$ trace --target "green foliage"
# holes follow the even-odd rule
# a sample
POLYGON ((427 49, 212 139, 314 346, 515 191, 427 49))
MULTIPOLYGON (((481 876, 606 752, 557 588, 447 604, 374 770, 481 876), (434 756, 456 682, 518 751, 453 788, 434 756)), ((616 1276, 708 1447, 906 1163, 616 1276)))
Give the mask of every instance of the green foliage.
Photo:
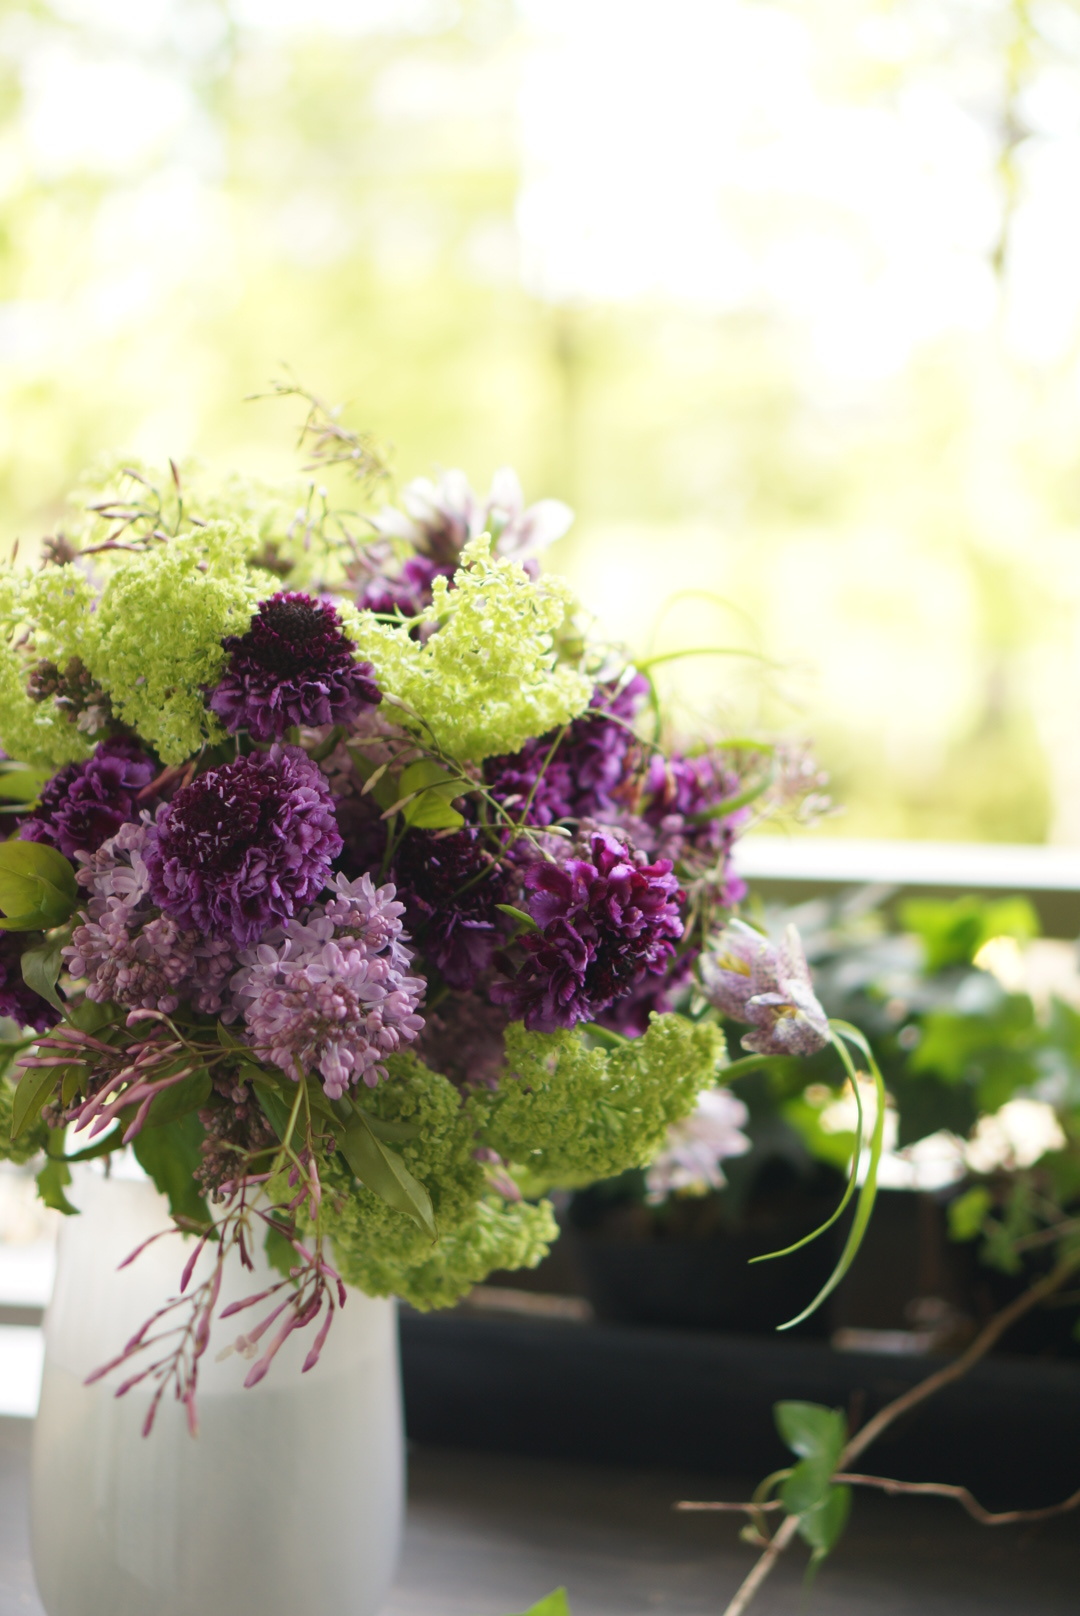
MULTIPOLYGON (((21 1130, 15 1138, 14 1109, 18 1089, 8 1081, 7 1076, 0 1076, 0 1159, 9 1160, 20 1165, 30 1160, 46 1146, 47 1130, 44 1123, 37 1121, 21 1130)), ((11 1064, 22 1044, 0 1046, 0 1068, 11 1064)))
POLYGON ((932 973, 956 965, 970 965, 981 947, 992 938, 1005 935, 1026 942, 1040 932, 1038 918, 1030 902, 1021 896, 998 900, 986 900, 973 895, 965 895, 951 901, 928 899, 910 899, 900 905, 899 916, 902 926, 922 939, 925 952, 925 969, 932 973))
POLYGON ((180 764, 207 741, 220 740, 225 732, 205 706, 203 688, 217 683, 224 660, 222 637, 246 630, 259 597, 272 592, 276 582, 247 565, 255 543, 251 532, 227 523, 217 523, 127 558, 107 579, 96 615, 96 642, 86 655, 87 666, 108 694, 119 717, 154 747, 165 764, 180 764))
POLYGON ((950 1239, 959 1242, 972 1241, 981 1233, 992 1204, 992 1196, 984 1185, 974 1185, 948 1205, 948 1224, 950 1239))
POLYGON ((161 1193, 167 1198, 171 1215, 204 1225, 210 1221, 210 1212, 193 1176, 202 1161, 200 1146, 205 1134, 193 1109, 182 1117, 171 1121, 167 1126, 146 1126, 134 1137, 133 1148, 137 1159, 161 1193))
POLYGON ((47 844, 20 840, 9 840, 0 844, 0 910, 5 918, 0 919, 0 929, 23 932, 47 930, 60 925, 69 918, 77 903, 78 891, 74 869, 64 856, 47 844))
POLYGON ((338 1138, 338 1147, 359 1182, 378 1195, 392 1208, 411 1218, 432 1240, 438 1237, 431 1200, 425 1188, 406 1166, 399 1153, 379 1138, 362 1111, 354 1110, 353 1118, 338 1138))
POLYGON ((832 1477, 838 1467, 846 1441, 846 1421, 841 1411, 806 1402, 790 1401, 774 1405, 774 1415, 780 1435, 800 1460, 780 1487, 780 1498, 788 1512, 799 1517, 799 1533, 812 1549, 812 1567, 819 1563, 833 1548, 841 1535, 850 1512, 851 1494, 848 1485, 832 1485, 832 1477))
POLYGON ((518 750, 528 739, 551 732, 583 712, 591 697, 592 681, 569 667, 555 664, 553 637, 572 603, 568 586, 557 578, 533 582, 517 562, 490 556, 490 542, 485 537, 466 545, 452 591, 444 578, 435 579, 433 603, 422 616, 441 628, 423 644, 409 637, 408 629, 378 622, 370 613, 347 613, 346 626, 362 655, 373 663, 380 688, 404 702, 416 717, 407 720, 421 738, 432 741, 448 756, 477 764, 490 755, 518 750))
POLYGON ((965 1084, 972 1092, 977 1107, 984 1112, 996 1111, 1018 1090, 1036 1082, 1041 1072, 1036 1058, 1038 1031, 1033 1004, 1026 994, 1001 994, 978 1013, 965 1014, 954 1010, 931 1011, 922 1022, 922 1038, 911 1059, 910 1068, 913 1073, 930 1073, 946 1084, 965 1084))
POLYGON ((558 1587, 519 1616, 571 1616, 565 1587, 558 1587))
POLYGON ((695 1024, 681 1016, 653 1016, 645 1035, 610 1048, 591 1048, 579 1032, 529 1033, 517 1022, 506 1032, 506 1076, 497 1094, 477 1097, 473 1104, 482 1123, 482 1138, 505 1159, 525 1166, 535 1181, 567 1185, 613 1176, 628 1167, 648 1164, 659 1148, 669 1125, 688 1114, 701 1090, 714 1083, 724 1054, 723 1036, 712 1024, 695 1024))
POLYGON ((35 1178, 40 1198, 45 1205, 66 1215, 75 1215, 78 1209, 71 1204, 64 1193, 65 1188, 71 1183, 71 1173, 67 1163, 49 1154, 44 1165, 35 1178))

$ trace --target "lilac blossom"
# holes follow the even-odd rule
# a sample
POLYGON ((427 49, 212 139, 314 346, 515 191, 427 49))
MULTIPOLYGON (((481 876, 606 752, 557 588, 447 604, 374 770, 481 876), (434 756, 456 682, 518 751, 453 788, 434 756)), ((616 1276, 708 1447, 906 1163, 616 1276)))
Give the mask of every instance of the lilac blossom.
POLYGON ((357 661, 334 606, 299 592, 283 592, 261 602, 248 630, 241 636, 228 636, 222 643, 230 657, 224 673, 208 702, 230 733, 246 730, 258 740, 280 739, 290 727, 352 723, 363 709, 382 701, 370 663, 357 661))
POLYGON ((626 810, 619 795, 637 761, 638 747, 630 725, 648 688, 644 677, 635 674, 624 686, 597 685, 586 713, 572 723, 560 741, 555 733, 530 741, 516 754, 492 758, 485 763, 485 780, 492 795, 515 817, 531 824, 547 825, 561 819, 611 820, 626 810))
POLYGON ((689 1116, 669 1127, 664 1147, 646 1172, 647 1202, 659 1205, 673 1193, 680 1192, 701 1195, 724 1187, 726 1180, 721 1164, 723 1160, 746 1153, 751 1147, 751 1142, 741 1130, 750 1119, 746 1105, 726 1087, 703 1091, 689 1116))
POLYGON ((745 923, 733 919, 716 938, 711 951, 702 957, 700 970, 705 992, 711 1003, 730 1019, 751 1024, 756 1030, 741 1040, 743 1048, 764 1055, 811 1055, 826 1046, 831 1036, 827 1017, 813 990, 809 969, 797 930, 790 925, 777 945, 745 923))
POLYGON ((18 937, 8 932, 0 932, 0 1017, 10 1018, 20 1027, 42 1032, 55 1025, 61 1018, 55 1008, 26 985, 22 975, 21 956, 28 939, 18 937))
POLYGON ((173 916, 163 915, 153 900, 146 855, 155 833, 147 815, 142 823, 125 825, 92 855, 83 855, 77 879, 91 896, 78 918, 69 944, 63 951, 65 967, 73 979, 86 981, 86 997, 98 1003, 112 1002, 130 1009, 150 1009, 172 1014, 184 1001, 203 1013, 217 1014, 225 1004, 227 983, 237 964, 228 942, 185 929, 173 916))
POLYGON ((48 843, 70 859, 80 852, 93 853, 124 824, 138 818, 141 794, 145 794, 157 771, 152 761, 132 739, 120 737, 100 743, 87 761, 66 765, 49 781, 32 816, 23 821, 20 831, 22 839, 48 843))
POLYGON ((684 930, 677 906, 683 895, 666 859, 649 865, 646 857, 606 829, 596 829, 586 839, 587 857, 572 857, 564 863, 535 863, 526 872, 527 907, 539 930, 517 940, 525 959, 514 974, 492 985, 491 996, 531 1031, 550 1031, 592 1019, 635 988, 647 975, 663 973, 684 930))
POLYGON ((181 924, 212 936, 225 936, 240 946, 254 942, 268 926, 291 917, 299 906, 316 898, 329 878, 331 862, 342 848, 329 785, 317 766, 298 747, 275 745, 266 753, 256 752, 201 775, 160 809, 145 854, 154 899, 181 924))
POLYGON ((407 973, 412 957, 400 918, 404 908, 391 885, 375 888, 368 874, 352 882, 338 874, 329 900, 271 930, 258 945, 241 954, 241 968, 233 981, 233 1006, 243 1014, 250 1042, 261 1059, 272 1062, 296 1081, 306 1073, 318 1073, 330 1098, 339 1098, 358 1082, 373 1086, 386 1075, 385 1058, 416 1038, 425 1023, 417 1011, 425 986, 423 979, 407 973))

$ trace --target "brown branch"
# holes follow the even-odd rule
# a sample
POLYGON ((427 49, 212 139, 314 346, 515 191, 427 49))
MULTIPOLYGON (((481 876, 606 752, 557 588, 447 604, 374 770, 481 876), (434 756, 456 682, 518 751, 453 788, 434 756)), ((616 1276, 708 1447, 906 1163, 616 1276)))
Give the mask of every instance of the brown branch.
MULTIPOLYGON (((1018 1320, 1055 1292, 1080 1268, 1080 1249, 1061 1259, 1049 1273, 988 1321, 963 1354, 889 1403, 851 1437, 840 1457, 840 1467, 846 1467, 881 1435, 894 1421, 966 1374, 1018 1320)), ((743 1616, 754 1596, 798 1531, 800 1516, 787 1516, 724 1611, 723 1616, 743 1616)), ((1066 1507, 1077 1507, 1071 1499, 1052 1508, 1050 1513, 1060 1513, 1066 1507)), ((1015 1520, 1033 1518, 1026 1512, 1013 1512, 1015 1520)), ((958 1496, 965 1489, 949 1489, 949 1496, 958 1496)), ((929 1490, 936 1484, 914 1484, 929 1490)), ((840 1474, 837 1479, 851 1479, 840 1474)), ((1005 1524, 995 1519, 991 1524, 1005 1524)))
POLYGON ((933 1495, 955 1499, 975 1520, 986 1526, 997 1526, 1042 1520, 1080 1508, 1080 1488, 1065 1500, 1056 1504, 1035 1509, 994 1512, 986 1510, 966 1487, 942 1483, 914 1483, 856 1473, 837 1472, 832 1479, 837 1483, 876 1488, 889 1494, 933 1495))
POLYGON ((681 1500, 673 1506, 676 1511, 687 1512, 741 1512, 753 1515, 759 1512, 782 1510, 784 1506, 780 1500, 772 1500, 763 1503, 716 1501, 693 1501, 681 1500))

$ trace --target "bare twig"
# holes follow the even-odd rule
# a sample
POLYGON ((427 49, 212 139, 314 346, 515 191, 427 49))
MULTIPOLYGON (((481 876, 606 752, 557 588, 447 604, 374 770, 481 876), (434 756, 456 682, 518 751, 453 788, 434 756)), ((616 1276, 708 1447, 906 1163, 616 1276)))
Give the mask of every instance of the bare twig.
MULTIPOLYGON (((931 1483, 911 1484, 889 1482, 882 1478, 857 1478, 845 1469, 900 1417, 963 1376, 991 1350, 1012 1325, 1060 1288, 1080 1267, 1080 1250, 1071 1251, 1045 1276, 988 1321, 963 1354, 886 1405, 849 1440, 840 1457, 836 1481, 881 1486, 886 1490, 935 1492, 956 1498, 976 1519, 986 1519, 986 1514, 966 1490, 931 1483)), ((754 1596, 798 1531, 800 1517, 788 1514, 726 1608, 722 1616, 743 1616, 754 1596)), ((1080 1506, 1080 1493, 1045 1512, 1012 1512, 985 1520, 988 1525, 1039 1518, 1080 1506)))
POLYGON ((986 1526, 998 1526, 1043 1520, 1080 1508, 1080 1488, 1064 1501, 1037 1509, 992 1512, 985 1509, 966 1487, 942 1483, 914 1483, 857 1473, 837 1472, 832 1479, 837 1483, 876 1488, 889 1494, 930 1495, 955 1499, 975 1520, 986 1526))

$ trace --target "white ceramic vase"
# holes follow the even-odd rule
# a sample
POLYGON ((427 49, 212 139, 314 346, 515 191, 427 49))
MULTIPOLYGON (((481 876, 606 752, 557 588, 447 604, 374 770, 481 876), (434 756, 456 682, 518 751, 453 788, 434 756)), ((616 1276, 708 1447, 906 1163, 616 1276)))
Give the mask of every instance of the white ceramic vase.
MULTIPOLYGON (((55 1289, 45 1320, 45 1369, 32 1460, 32 1550, 40 1597, 49 1616, 374 1616, 382 1607, 397 1565, 403 1508, 403 1435, 394 1304, 351 1291, 313 1371, 299 1373, 315 1330, 290 1336, 260 1385, 243 1390, 247 1363, 235 1354, 217 1362, 219 1349, 261 1316, 259 1309, 218 1324, 201 1363, 198 1394, 199 1436, 190 1437, 183 1408, 167 1393, 149 1438, 139 1434, 151 1394, 140 1386, 119 1399, 113 1395, 122 1373, 87 1388, 85 1376, 108 1360, 165 1299, 175 1295, 188 1244, 175 1235, 157 1242, 122 1272, 117 1266, 134 1247, 168 1223, 164 1202, 149 1182, 81 1170, 70 1194, 82 1215, 63 1220, 55 1289)), ((264 1264, 252 1276, 237 1261, 226 1272, 220 1305, 260 1290, 271 1278, 264 1264)))

